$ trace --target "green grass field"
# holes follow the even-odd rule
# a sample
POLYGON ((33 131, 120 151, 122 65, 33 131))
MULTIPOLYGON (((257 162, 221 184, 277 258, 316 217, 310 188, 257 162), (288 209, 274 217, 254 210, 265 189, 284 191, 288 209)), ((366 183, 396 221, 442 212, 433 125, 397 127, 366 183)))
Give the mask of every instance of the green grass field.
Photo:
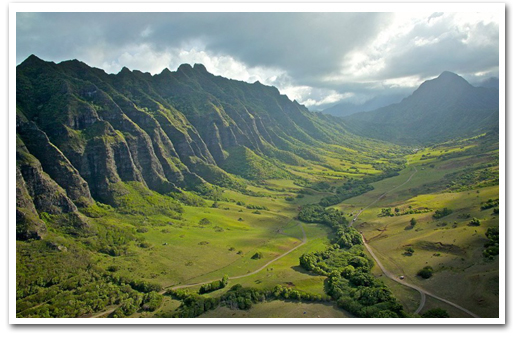
MULTIPOLYGON (((490 260, 484 259, 482 253, 487 239, 484 234, 487 228, 498 226, 499 220, 491 209, 481 210, 480 204, 489 199, 498 199, 499 186, 472 188, 458 192, 442 192, 444 181, 452 174, 489 163, 493 156, 477 156, 465 151, 474 146, 452 147, 445 146, 432 149, 424 149, 406 157, 410 165, 397 176, 372 183, 373 190, 333 206, 348 214, 355 214, 368 205, 354 225, 361 231, 385 267, 393 273, 404 275, 407 281, 463 306, 483 317, 496 317, 498 305, 498 259, 490 260), (429 209, 427 213, 383 217, 379 216, 381 208, 399 209, 400 211, 429 209), (430 279, 422 279, 416 273, 425 266, 431 266, 435 272, 430 279), (433 219, 434 211, 445 207, 452 209, 453 213, 440 219, 433 219), (468 223, 474 217, 481 220, 480 226, 472 226, 468 223), (416 218, 417 225, 409 229, 409 220, 416 218), (404 254, 408 247, 414 248, 414 253, 410 256, 404 254), (440 158, 445 153, 454 155, 448 158, 440 158)), ((229 287, 236 284, 262 289, 283 285, 314 294, 325 295, 324 286, 325 277, 312 275, 299 267, 299 257, 302 253, 323 250, 329 242, 330 229, 316 224, 303 224, 307 239, 306 243, 302 244, 303 235, 295 218, 299 205, 317 202, 330 192, 318 191, 299 199, 295 197, 303 188, 291 180, 273 179, 260 186, 249 186, 250 190, 264 196, 248 196, 232 190, 224 190, 218 208, 184 206, 183 220, 165 222, 149 221, 148 231, 142 235, 152 248, 147 249, 137 248, 138 254, 101 260, 104 265, 115 264, 123 266, 119 272, 136 274, 145 279, 157 281, 165 287, 220 279, 224 275, 230 276, 229 287), (254 271, 294 247, 299 248, 251 276, 238 277, 254 271), (250 259, 257 251, 264 256, 260 259, 250 259), (247 208, 251 205, 267 208, 259 211, 247 208), (200 221, 206 217, 210 224, 201 225, 200 221), (136 264, 142 266, 137 270, 131 267, 136 264)), ((207 312, 201 317, 334 317, 346 317, 346 313, 326 304, 312 304, 274 301, 255 305, 251 310, 244 311, 221 308, 207 312)), ((376 265, 372 271, 374 276, 383 280, 402 304, 406 312, 413 313, 420 304, 420 293, 388 279, 376 265)), ((340 183, 332 176, 328 176, 329 168, 316 166, 292 168, 298 173, 304 172, 315 182, 323 180, 334 186, 340 183)), ((462 311, 428 296, 422 313, 429 309, 439 307, 445 308, 452 317, 466 317, 462 311)), ((349 162, 327 157, 329 165, 347 167, 349 162)), ((361 173, 377 173, 371 165, 356 164, 361 173)), ((160 310, 169 310, 180 303, 169 299, 160 310)), ((216 297, 226 293, 224 288, 206 295, 216 297)), ((200 286, 191 286, 190 291, 197 292, 200 286)), ((349 174, 333 170, 333 174, 349 174)))
MULTIPOLYGON (((296 219, 301 205, 318 203, 322 198, 330 196, 349 178, 360 178, 381 173, 376 167, 394 164, 385 159, 374 159, 360 155, 357 151, 336 147, 335 151, 322 152, 323 162, 315 163, 309 161, 303 166, 284 165, 284 169, 296 175, 300 180, 270 179, 247 185, 249 193, 221 188, 216 208, 211 207, 215 199, 204 196, 205 207, 182 205, 181 217, 174 217, 158 212, 145 212, 136 215, 102 211, 92 222, 98 225, 115 229, 134 239, 118 242, 127 249, 121 254, 92 253, 92 260, 99 268, 117 276, 156 283, 164 289, 219 280, 226 274, 230 277, 227 287, 203 296, 218 298, 235 285, 260 289, 271 289, 278 285, 325 297, 325 277, 310 273, 299 266, 301 254, 327 250, 333 230, 320 224, 301 223, 296 219), (259 252, 262 258, 251 258, 259 252), (290 251, 287 255, 270 262, 290 251)), ((499 226, 499 217, 492 208, 481 210, 481 203, 499 198, 499 188, 494 179, 498 174, 497 150, 491 149, 478 149, 474 143, 468 141, 447 144, 419 150, 406 156, 408 165, 395 176, 371 183, 374 189, 333 206, 342 211, 349 220, 362 210, 354 225, 363 235, 385 268, 396 275, 404 275, 406 281, 460 305, 483 317, 498 317, 499 258, 491 260, 483 257, 487 228, 499 226), (425 266, 433 267, 433 277, 424 280, 416 274, 425 266), (412 210, 414 214, 380 216, 383 207, 401 213, 412 210), (440 219, 433 218, 434 211, 447 207, 452 213, 440 219), (471 224, 472 218, 480 219, 479 227, 471 224), (413 228, 409 225, 413 217, 417 223, 413 228), (405 254, 408 248, 414 249, 412 254, 405 254)), ((316 303, 274 301, 256 304, 249 310, 231 310, 222 306, 200 316, 205 318, 228 317, 324 317, 345 318, 351 316, 330 303, 316 303)), ((386 284, 408 313, 412 314, 420 305, 420 294, 386 277, 378 266, 373 266, 372 274, 386 284)), ((423 312, 438 307, 446 309, 452 317, 466 317, 464 312, 428 296, 423 312)), ((164 295, 162 304, 156 313, 171 313, 181 305, 180 301, 164 295)), ((152 313, 138 312, 131 317, 151 317, 152 313)), ((185 287, 192 293, 198 293, 200 285, 185 287)), ((163 198, 160 207, 170 199, 163 198)), ((88 238, 82 241, 87 246, 88 238)))
POLYGON ((210 311, 200 316, 200 318, 350 318, 351 316, 347 313, 331 304, 323 303, 309 303, 299 302, 277 301, 270 301, 272 302, 267 302, 256 304, 249 310, 234 310, 224 307, 219 307, 218 309, 210 311))
MULTIPOLYGON (((461 157, 461 152, 471 147, 448 149, 448 153, 456 153, 457 157, 445 160, 436 159, 444 150, 433 150, 425 149, 408 157, 409 162, 414 164, 400 172, 399 176, 383 180, 372 184, 375 189, 362 195, 347 200, 335 207, 347 213, 356 213, 379 198, 383 193, 405 182, 416 167, 417 171, 411 180, 401 187, 394 190, 362 212, 355 224, 356 229, 360 230, 384 266, 395 274, 404 275, 406 280, 431 292, 459 304, 483 317, 498 317, 498 259, 490 260, 483 257, 484 244, 489 241, 485 235, 487 228, 499 226, 499 218, 492 209, 480 210, 480 204, 490 199, 499 199, 499 186, 475 188, 453 193, 436 191, 434 186, 439 185, 446 175, 471 168, 489 161, 492 157, 466 155, 461 157), (402 213, 410 208, 414 210, 429 208, 432 212, 388 217, 379 216, 382 208, 398 209, 402 213), (427 280, 417 276, 417 272, 425 266, 431 266, 434 271, 433 277, 427 280), (452 209, 453 213, 440 219, 433 218, 434 211, 445 207, 452 209), (426 159, 427 165, 421 166, 422 161, 418 160, 423 152, 432 159, 426 159), (474 226, 469 223, 474 217, 480 220, 480 226, 474 226), (409 246, 415 251, 411 256, 404 253, 409 246), (412 217, 418 222, 414 228, 409 227, 412 217), (430 193, 420 193, 428 189, 430 193)), ((404 305, 408 311, 414 310, 418 304, 418 293, 403 288, 393 280, 387 283, 404 305)), ((463 317, 464 313, 458 314, 456 309, 450 312, 452 317, 463 317)))

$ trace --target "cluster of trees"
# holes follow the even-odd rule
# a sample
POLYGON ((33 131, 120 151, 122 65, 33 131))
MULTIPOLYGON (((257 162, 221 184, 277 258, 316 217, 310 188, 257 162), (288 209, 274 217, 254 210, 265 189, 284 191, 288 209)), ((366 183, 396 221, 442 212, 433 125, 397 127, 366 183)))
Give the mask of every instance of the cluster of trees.
POLYGON ((481 224, 480 220, 478 218, 474 217, 473 217, 469 223, 468 225, 471 226, 480 226, 481 224))
POLYGON ((129 316, 138 311, 154 311, 160 307, 163 297, 154 288, 140 283, 121 278, 115 278, 90 269, 60 282, 44 287, 38 288, 39 292, 18 299, 16 305, 17 317, 67 318, 72 317, 78 317, 94 313, 102 310, 108 305, 116 305, 119 307, 113 312, 112 317, 124 317, 129 316))
POLYGON ((219 297, 212 298, 190 293, 184 290, 168 290, 165 294, 183 302, 178 309, 173 313, 162 315, 159 317, 173 317, 190 318, 197 317, 207 311, 212 310, 220 306, 225 306, 231 309, 238 310, 247 310, 257 303, 274 300, 295 301, 331 301, 330 296, 322 296, 301 291, 291 288, 278 285, 271 289, 259 289, 248 287, 243 287, 239 283, 231 287, 229 291, 219 297))
POLYGON ((206 218, 202 218, 199 222, 199 225, 203 226, 208 225, 212 224, 211 223, 211 221, 210 220, 206 218))
POLYGON ((131 315, 140 310, 143 311, 149 311, 149 312, 157 310, 162 304, 163 296, 156 292, 151 292, 144 294, 137 294, 137 296, 129 298, 121 302, 119 306, 110 316, 114 318, 126 317, 131 315))
POLYGON ((192 318, 197 317, 209 310, 216 309, 219 305, 219 298, 215 298, 207 297, 196 294, 192 294, 187 291, 183 290, 167 290, 165 294, 173 298, 181 301, 182 303, 179 308, 175 311, 168 314, 166 313, 159 315, 154 317, 187 318, 192 318))
POLYGON ((443 209, 435 211, 435 214, 433 214, 433 218, 435 219, 439 219, 444 217, 453 213, 453 211, 452 209, 444 208, 443 209))
POLYGON ((259 205, 255 205, 249 204, 245 207, 248 209, 261 210, 269 210, 268 207, 259 205))
POLYGON ((380 217, 389 217, 405 215, 410 214, 421 214, 431 212, 432 210, 427 208, 419 209, 413 209, 411 205, 406 209, 402 210, 398 208, 394 208, 393 212, 391 208, 382 208, 379 214, 380 217))
POLYGON ((202 285, 199 290, 199 294, 202 294, 212 292, 220 289, 225 288, 228 283, 228 276, 226 275, 225 274, 221 280, 214 281, 210 283, 202 285))
POLYGON ((131 314, 139 310, 154 310, 161 302, 159 292, 161 288, 160 284, 115 275, 119 268, 112 265, 104 269, 92 262, 92 251, 106 252, 112 248, 120 251, 132 241, 138 241, 136 229, 125 226, 106 223, 102 226, 93 224, 90 230, 97 234, 83 238, 81 246, 65 236, 59 237, 55 231, 44 239, 28 243, 17 242, 16 317, 79 317, 104 310, 106 306, 115 305, 123 308, 116 313, 120 316, 131 314))
POLYGON ((404 251, 403 255, 410 256, 412 256, 414 254, 415 250, 411 247, 407 247, 404 251))
POLYGON ((492 259, 499 254, 499 228, 497 227, 492 227, 488 228, 485 234, 489 241, 484 245, 485 249, 483 252, 483 256, 484 256, 489 259, 492 259))
POLYGON ((334 195, 325 197, 320 200, 319 204, 324 207, 335 205, 345 200, 362 194, 374 189, 372 186, 363 180, 358 180, 352 178, 345 183, 341 186, 337 188, 334 195))
POLYGON ((482 203, 480 207, 481 211, 482 210, 493 208, 499 206, 499 199, 488 199, 487 201, 482 203))
POLYGON ((300 266, 307 270, 327 277, 325 284, 327 294, 336 302, 338 306, 359 317, 406 317, 401 305, 382 281, 375 279, 371 273, 373 263, 364 252, 362 244, 357 242, 346 250, 336 244, 330 247, 326 251, 303 254, 300 258, 300 266))
POLYGON ((314 223, 318 223, 326 225, 337 230, 345 227, 348 225, 348 221, 345 218, 343 213, 335 209, 325 209, 323 206, 315 204, 310 204, 302 206, 298 214, 298 219, 305 222, 314 223))
POLYGON ((354 247, 353 249, 345 250, 334 244, 324 251, 308 253, 303 254, 299 259, 300 263, 300 266, 307 270, 323 276, 329 276, 332 271, 340 269, 339 270, 350 272, 350 270, 368 273, 373 266, 373 263, 362 250, 360 246, 354 247))

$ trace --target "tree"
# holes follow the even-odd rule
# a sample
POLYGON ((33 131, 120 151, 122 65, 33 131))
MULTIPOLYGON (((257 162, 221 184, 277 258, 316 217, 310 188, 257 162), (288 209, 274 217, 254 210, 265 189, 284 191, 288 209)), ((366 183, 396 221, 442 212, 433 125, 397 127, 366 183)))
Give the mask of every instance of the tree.
POLYGON ((417 275, 425 279, 426 279, 430 278, 433 274, 433 268, 430 266, 426 266, 417 273, 417 275))
POLYGON ((405 251, 404 255, 408 256, 412 256, 414 252, 414 249, 411 247, 407 247, 405 250, 405 251))
POLYGON ((469 223, 470 226, 480 226, 480 220, 474 217, 469 223))
POLYGON ((229 278, 228 275, 224 275, 221 281, 221 282, 224 288, 228 283, 229 278))
POLYGON ((410 223, 410 224, 413 228, 417 223, 417 220, 415 218, 411 218, 410 223))
POLYGON ((206 218, 202 218, 199 222, 199 225, 207 225, 211 224, 211 221, 210 220, 206 218))

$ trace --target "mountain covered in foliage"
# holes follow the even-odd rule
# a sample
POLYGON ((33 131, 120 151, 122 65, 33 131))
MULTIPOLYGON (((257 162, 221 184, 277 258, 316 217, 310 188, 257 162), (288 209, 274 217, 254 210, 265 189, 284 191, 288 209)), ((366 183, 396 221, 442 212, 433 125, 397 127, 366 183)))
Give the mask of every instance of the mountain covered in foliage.
POLYGON ((337 118, 311 112, 276 89, 256 82, 252 84, 228 79, 208 73, 203 65, 181 65, 174 73, 166 69, 156 75, 124 68, 117 74, 109 74, 76 60, 55 63, 44 61, 32 55, 17 67, 17 207, 18 239, 41 237, 45 229, 38 213, 67 214, 67 222, 78 228, 87 226, 87 222, 78 210, 98 202, 120 208, 141 197, 141 191, 149 191, 163 195, 189 190, 201 190, 208 184, 243 189, 242 179, 256 180, 274 178, 288 178, 292 175, 281 167, 286 164, 302 165, 307 161, 320 161, 319 151, 329 144, 345 144, 360 151, 365 142, 347 131, 337 118))
POLYGON ((348 130, 359 135, 401 144, 412 144, 435 143, 459 137, 467 137, 498 129, 499 119, 499 90, 493 87, 474 87, 461 77, 451 72, 443 72, 439 77, 425 82, 411 95, 400 102, 368 112, 359 113, 344 117, 348 130))

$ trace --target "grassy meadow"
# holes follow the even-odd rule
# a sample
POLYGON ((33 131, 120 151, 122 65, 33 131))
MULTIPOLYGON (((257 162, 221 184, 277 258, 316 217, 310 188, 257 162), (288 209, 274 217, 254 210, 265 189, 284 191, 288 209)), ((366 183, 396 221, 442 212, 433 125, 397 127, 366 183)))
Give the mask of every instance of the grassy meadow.
MULTIPOLYGON (((473 146, 460 147, 449 147, 433 150, 423 149, 407 157, 409 166, 397 176, 373 183, 375 189, 357 197, 349 199, 335 207, 349 214, 356 213, 367 205, 372 205, 361 213, 354 225, 363 235, 385 267, 395 274, 404 276, 405 280, 434 294, 454 302, 483 317, 498 317, 498 291, 499 263, 498 258, 488 259, 482 255, 488 240, 485 234, 489 227, 499 227, 499 216, 494 212, 494 208, 481 209, 481 204, 490 199, 499 200, 499 186, 475 180, 476 174, 468 173, 475 178, 469 184, 451 192, 449 186, 457 186, 452 182, 447 181, 448 177, 457 177, 457 172, 486 170, 485 165, 494 160, 494 155, 464 153, 473 146), (434 272, 432 278, 424 279, 416 274, 425 266, 431 266, 434 272), (384 192, 403 184, 415 168, 416 172, 410 181, 376 201, 384 192), (434 217, 435 210, 450 209, 452 213, 438 219, 434 217), (455 157, 440 161, 439 156, 444 153, 454 153, 455 157), (381 216, 384 208, 392 209, 394 216, 381 216), (410 209, 424 211, 421 213, 403 214, 410 209), (479 219, 479 225, 470 223, 473 218, 479 219), (412 217, 417 221, 415 227, 410 224, 412 217), (421 162, 422 154, 427 158, 421 162), (410 247, 414 252, 408 253, 410 247)), ((416 309, 419 301, 418 292, 406 289, 383 276, 382 277, 408 310, 416 309)), ((456 309, 449 311, 449 305, 442 303, 452 317, 462 317, 466 314, 456 309)), ((440 305, 437 300, 432 300, 428 297, 423 311, 440 305)), ((497 166, 489 166, 490 170, 497 172, 497 166)))
MULTIPOLYGON (((250 182, 246 191, 228 188, 220 189, 217 197, 199 194, 196 205, 182 204, 180 216, 170 216, 165 213, 152 211, 135 214, 102 211, 102 206, 91 220, 96 226, 109 228, 119 234, 113 235, 112 244, 123 243, 123 253, 92 252, 87 255, 98 269, 123 280, 135 279, 158 285, 164 291, 178 287, 196 295, 203 284, 229 276, 227 287, 202 295, 204 298, 219 298, 235 285, 263 290, 281 286, 325 298, 327 277, 307 271, 300 266, 300 256, 306 253, 321 252, 328 248, 335 233, 326 225, 300 222, 297 218, 301 205, 317 204, 324 198, 335 195, 344 182, 377 176, 387 167, 395 167, 405 160, 406 164, 395 176, 369 183, 373 189, 330 206, 342 212, 349 221, 362 210, 353 227, 361 232, 386 269, 397 275, 404 275, 406 281, 462 306, 483 317, 498 317, 498 255, 491 259, 484 257, 487 229, 499 226, 499 218, 493 207, 482 209, 483 202, 499 199, 497 150, 474 139, 425 148, 404 150, 389 160, 378 155, 366 157, 353 150, 337 147, 321 153, 323 160, 319 162, 306 161, 298 166, 285 164, 282 168, 293 175, 294 179, 268 179, 250 182), (433 274, 428 280, 416 275, 425 266, 432 266, 433 274), (453 211, 440 219, 432 216, 443 207, 453 211), (389 209, 392 215, 382 217, 382 209, 389 209), (128 238, 120 242, 122 233, 128 238), (478 219, 480 223, 472 224, 473 219, 478 219), (414 217, 416 225, 409 225, 414 217)), ((254 304, 249 310, 235 310, 220 306, 199 316, 205 318, 230 317, 286 317, 311 318, 324 317, 345 318, 353 316, 337 307, 334 302, 318 302, 273 300, 254 304)), ((374 277, 383 281, 408 314, 412 314, 420 304, 420 293, 386 277, 375 264, 371 272, 374 277)), ((179 309, 182 302, 169 296, 163 296, 159 306, 152 312, 142 310, 130 313, 129 317, 166 317, 179 309)), ((467 317, 464 312, 428 296, 422 313, 433 308, 445 308, 451 317, 467 317)), ((120 303, 116 302, 88 316, 110 317, 119 311, 120 303)), ((169 199, 157 199, 162 208, 169 199)), ((90 239, 80 240, 87 248, 90 239)), ((32 302, 25 304, 31 313, 32 302)))

